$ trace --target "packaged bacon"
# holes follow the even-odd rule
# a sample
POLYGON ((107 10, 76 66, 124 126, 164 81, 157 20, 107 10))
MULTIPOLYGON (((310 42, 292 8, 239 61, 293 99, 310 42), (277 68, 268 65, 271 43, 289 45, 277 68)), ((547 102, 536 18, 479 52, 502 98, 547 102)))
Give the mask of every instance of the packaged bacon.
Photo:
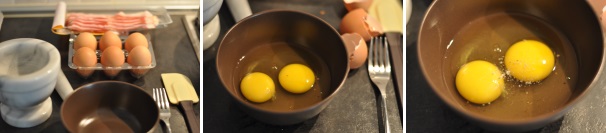
POLYGON ((97 35, 101 35, 107 31, 112 31, 120 33, 125 33, 148 30, 165 27, 173 21, 165 8, 161 7, 152 8, 145 10, 128 9, 120 10, 88 10, 84 11, 68 10, 67 11, 65 2, 59 2, 56 10, 52 29, 53 33, 60 35, 64 35, 77 34, 83 32, 88 32, 97 35))

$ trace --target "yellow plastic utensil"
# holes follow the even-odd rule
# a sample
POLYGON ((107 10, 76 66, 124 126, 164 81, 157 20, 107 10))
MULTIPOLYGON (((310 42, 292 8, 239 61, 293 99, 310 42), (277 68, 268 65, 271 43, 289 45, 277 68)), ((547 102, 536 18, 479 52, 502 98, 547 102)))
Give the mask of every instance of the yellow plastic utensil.
POLYGON ((398 5, 398 0, 374 0, 368 10, 369 15, 370 15, 378 19, 380 22, 385 33, 386 32, 396 32, 403 33, 402 28, 403 30, 403 24, 402 26, 403 20, 403 15, 402 11, 403 11, 402 7, 398 5))
POLYGON ((195 116, 193 109, 193 103, 199 103, 199 98, 189 78, 179 73, 161 73, 162 80, 166 89, 167 93, 170 103, 175 104, 179 104, 185 113, 187 122, 191 133, 195 133, 199 132, 199 124, 196 120, 200 119, 195 116))

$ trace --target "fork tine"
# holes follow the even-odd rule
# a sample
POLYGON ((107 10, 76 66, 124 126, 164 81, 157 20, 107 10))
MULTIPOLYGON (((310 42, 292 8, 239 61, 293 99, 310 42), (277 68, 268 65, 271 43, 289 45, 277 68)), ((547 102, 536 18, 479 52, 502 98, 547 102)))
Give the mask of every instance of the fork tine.
POLYGON ((157 95, 156 96, 158 100, 157 99, 158 106, 162 109, 163 109, 163 105, 160 89, 159 88, 155 88, 155 91, 157 95))
POLYGON ((380 54, 380 58, 378 59, 380 63, 380 70, 378 70, 382 73, 385 72, 385 62, 386 64, 385 60, 387 57, 382 53, 385 53, 384 48, 385 48, 382 42, 383 39, 384 41, 384 37, 383 36, 379 36, 377 42, 378 47, 377 54, 380 54))
POLYGON ((161 88, 163 91, 164 96, 163 94, 163 96, 165 100, 164 99, 165 108, 167 108, 167 110, 170 106, 169 107, 170 103, 169 105, 169 100, 167 96, 167 93, 165 88, 161 88))
POLYGON ((163 95, 161 89, 162 88, 156 88, 156 90, 158 93, 158 100, 159 98, 158 103, 159 104, 161 109, 164 109, 165 108, 164 105, 165 107, 164 102, 163 95))
POLYGON ((160 101, 162 105, 162 108, 165 109, 166 109, 166 107, 165 100, 166 100, 164 96, 165 95, 163 90, 161 89, 163 88, 158 88, 160 96, 161 101, 160 101))
POLYGON ((385 71, 391 72, 391 67, 389 52, 389 45, 387 41, 386 37, 383 37, 382 42, 384 43, 382 43, 384 47, 384 53, 386 70, 385 71))
POLYGON ((379 65, 379 63, 377 59, 381 58, 379 56, 381 55, 377 54, 377 48, 378 50, 377 43, 378 38, 374 37, 371 39, 373 39, 371 43, 373 45, 372 48, 373 48, 372 53, 374 57, 372 58, 373 62, 373 71, 374 73, 377 69, 379 65))
POLYGON ((153 95, 154 99, 158 105, 158 107, 160 107, 159 94, 157 90, 157 88, 153 88, 153 95))
POLYGON ((370 71, 369 72, 372 70, 373 70, 374 61, 373 57, 374 59, 374 50, 373 52, 374 48, 373 49, 374 45, 374 38, 371 38, 370 44, 369 47, 368 61, 367 60, 368 64, 368 68, 366 68, 370 71))
POLYGON ((163 107, 162 102, 161 95, 159 89, 160 88, 153 88, 154 93, 154 97, 156 100, 156 102, 159 108, 162 109, 162 105, 163 107))
POLYGON ((156 88, 152 88, 152 96, 154 100, 154 102, 155 100, 157 104, 157 98, 156 97, 157 93, 156 92, 156 88))
POLYGON ((382 63, 381 58, 382 60, 382 55, 380 53, 381 50, 380 39, 379 37, 376 37, 374 42, 375 48, 374 52, 375 56, 375 72, 379 72, 381 68, 382 63))

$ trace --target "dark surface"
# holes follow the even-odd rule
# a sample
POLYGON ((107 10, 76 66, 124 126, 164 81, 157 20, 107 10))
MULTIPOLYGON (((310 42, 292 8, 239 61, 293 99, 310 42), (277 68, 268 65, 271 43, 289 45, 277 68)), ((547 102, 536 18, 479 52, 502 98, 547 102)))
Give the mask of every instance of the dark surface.
MULTIPOLYGON (((406 52, 407 56, 405 61, 407 74, 406 77, 406 97, 407 101, 406 108, 407 127, 406 132, 493 132, 481 128, 472 124, 449 107, 442 101, 438 97, 431 89, 423 75, 420 68, 417 53, 417 47, 418 31, 425 13, 431 2, 431 0, 413 0, 412 3, 413 6, 412 13, 410 20, 406 26, 406 52)), ((562 118, 544 127, 530 132, 535 133, 554 132, 558 132, 562 123, 563 118, 562 118)))
MULTIPOLYGON (((403 81, 403 57, 404 59, 403 51, 404 47, 403 42, 403 34, 399 32, 392 32, 388 33, 384 33, 387 38, 389 42, 388 42, 390 49, 389 51, 391 56, 392 72, 392 81, 397 81, 395 82, 396 94, 397 100, 399 100, 398 105, 399 110, 403 110, 403 103, 402 105, 403 99, 403 88, 404 90, 403 81)), ((403 111, 399 113, 401 117, 403 111)), ((401 119, 402 121, 402 116, 401 119)))
MULTIPOLYGON (((200 95, 200 66, 186 32, 185 27, 181 21, 183 16, 171 16, 173 21, 168 27, 151 31, 151 42, 154 49, 155 56, 157 63, 156 67, 152 69, 145 75, 139 79, 132 77, 127 71, 123 71, 113 80, 117 80, 131 83, 144 88, 147 93, 152 94, 152 88, 157 87, 164 87, 160 75, 162 73, 180 73, 185 75, 191 80, 198 95, 200 95)), ((17 38, 37 38, 48 42, 56 46, 61 55, 61 67, 73 88, 75 89, 82 85, 96 81, 107 80, 111 80, 104 75, 102 71, 96 71, 91 78, 87 79, 80 78, 76 71, 68 67, 67 63, 68 49, 68 36, 61 36, 53 34, 50 29, 54 18, 5 18, 0 33, 0 41, 4 41, 17 38)), ((53 111, 50 118, 45 122, 37 126, 30 128, 19 128, 13 127, 0 120, 0 132, 32 133, 39 132, 67 132, 60 118, 60 108, 63 101, 57 93, 54 92, 50 95, 53 103, 53 111)), ((187 128, 184 120, 182 111, 175 105, 171 105, 171 117, 170 121, 173 132, 187 132, 187 128)), ((194 104, 194 110, 199 118, 200 104, 194 104)), ((158 127, 156 132, 160 131, 158 127)))
MULTIPOLYGON (((204 108, 203 129, 207 132, 331 132, 379 132, 381 127, 380 110, 376 100, 380 98, 379 93, 369 79, 366 64, 359 69, 350 71, 341 91, 336 95, 331 103, 317 116, 302 123, 288 126, 278 126, 265 124, 254 119, 242 111, 234 100, 223 87, 218 77, 215 62, 216 49, 224 35, 235 23, 231 14, 228 9, 227 4, 223 4, 219 12, 221 27, 219 38, 209 49, 203 51, 203 64, 204 80, 203 84, 204 92, 202 96, 204 99, 204 108)), ((337 30, 341 19, 347 11, 344 6, 341 0, 314 0, 310 1, 292 0, 287 1, 275 0, 255 0, 249 2, 253 13, 271 9, 287 9, 305 12, 316 16, 327 22, 337 30)), ((387 102, 392 130, 392 132, 403 132, 402 128, 401 117, 399 112, 395 93, 394 84, 389 84, 387 102)))

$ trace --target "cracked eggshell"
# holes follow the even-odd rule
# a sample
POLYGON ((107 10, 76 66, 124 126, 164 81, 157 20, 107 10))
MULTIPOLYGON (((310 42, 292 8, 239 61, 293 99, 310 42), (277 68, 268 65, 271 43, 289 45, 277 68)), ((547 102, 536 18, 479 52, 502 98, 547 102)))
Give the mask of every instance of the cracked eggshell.
POLYGON ((340 24, 340 32, 341 34, 350 33, 357 33, 363 37, 365 41, 369 41, 371 37, 375 37, 383 33, 383 30, 381 26, 379 21, 373 17, 367 14, 367 12, 360 8, 354 10, 350 12, 344 16, 341 23, 340 24))
POLYGON ((365 11, 369 11, 368 10, 372 4, 373 0, 344 0, 344 3, 347 10, 350 11, 360 8, 364 9, 365 11))
POLYGON ((350 61, 349 65, 351 70, 352 69, 356 69, 360 67, 364 64, 367 59, 368 54, 368 50, 367 45, 363 38, 363 37, 356 33, 346 33, 348 34, 344 34, 341 36, 344 41, 349 55, 350 55, 349 59, 350 61))

